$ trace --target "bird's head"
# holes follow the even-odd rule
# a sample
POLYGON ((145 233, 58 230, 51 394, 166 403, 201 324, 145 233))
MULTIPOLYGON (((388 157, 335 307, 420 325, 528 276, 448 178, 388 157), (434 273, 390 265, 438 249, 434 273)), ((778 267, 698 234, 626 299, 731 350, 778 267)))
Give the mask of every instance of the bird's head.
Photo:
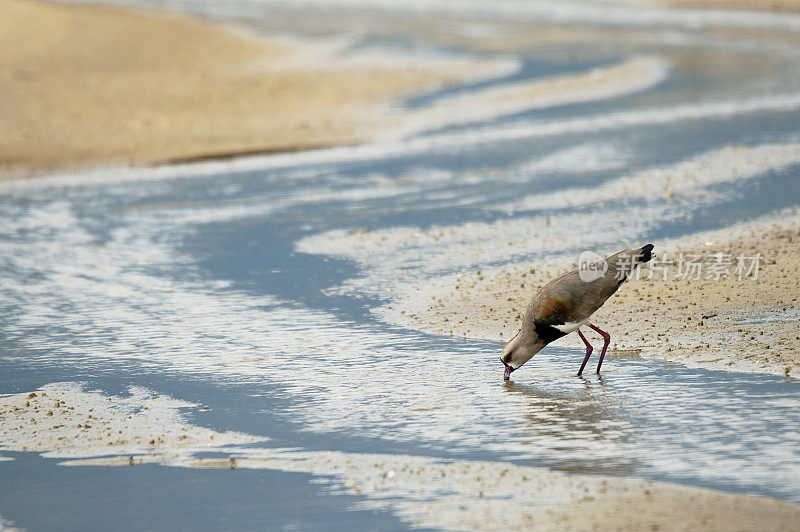
POLYGON ((509 380, 511 373, 523 365, 544 347, 544 343, 537 338, 524 338, 521 331, 505 345, 501 353, 501 362, 505 365, 504 380, 509 380))

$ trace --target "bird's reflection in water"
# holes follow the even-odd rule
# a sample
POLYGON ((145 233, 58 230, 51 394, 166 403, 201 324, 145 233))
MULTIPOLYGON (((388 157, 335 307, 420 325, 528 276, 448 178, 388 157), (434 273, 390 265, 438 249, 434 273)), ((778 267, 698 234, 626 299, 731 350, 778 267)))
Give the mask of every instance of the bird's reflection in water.
POLYGON ((619 400, 606 385, 602 378, 595 376, 591 378, 573 376, 568 382, 558 378, 556 388, 511 382, 504 383, 505 392, 524 400, 527 406, 520 420, 520 429, 524 431, 534 465, 546 464, 550 468, 568 472, 611 474, 631 474, 636 470, 638 463, 634 453, 627 453, 626 449, 635 444, 631 421, 627 418, 619 400))

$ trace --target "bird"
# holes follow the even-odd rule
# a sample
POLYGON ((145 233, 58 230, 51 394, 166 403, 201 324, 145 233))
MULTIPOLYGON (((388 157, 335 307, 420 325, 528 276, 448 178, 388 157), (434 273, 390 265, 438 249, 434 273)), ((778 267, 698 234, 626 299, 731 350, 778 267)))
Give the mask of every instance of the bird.
POLYGON ((512 372, 518 369, 548 344, 572 332, 577 332, 586 346, 586 354, 577 375, 581 376, 593 350, 592 346, 579 328, 585 325, 600 334, 604 341, 596 371, 598 375, 610 341, 610 335, 588 321, 590 317, 612 296, 639 265, 648 262, 652 257, 653 244, 647 244, 640 248, 623 250, 604 259, 593 252, 583 252, 579 261, 579 268, 550 281, 535 294, 526 308, 520 331, 502 348, 501 361, 505 365, 504 380, 509 380, 512 372), (583 260, 587 253, 592 260, 583 260))

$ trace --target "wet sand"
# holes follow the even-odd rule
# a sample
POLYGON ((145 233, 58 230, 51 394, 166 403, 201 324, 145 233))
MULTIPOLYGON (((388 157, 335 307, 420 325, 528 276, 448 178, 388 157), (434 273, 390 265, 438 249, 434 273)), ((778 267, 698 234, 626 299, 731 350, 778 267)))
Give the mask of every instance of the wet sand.
POLYGON ((405 521, 419 526, 458 530, 490 529, 621 528, 672 530, 750 530, 755 529, 790 530, 800 517, 798 506, 767 498, 728 494, 715 491, 626 478, 567 474, 513 464, 476 461, 446 461, 420 456, 298 451, 250 446, 265 439, 236 432, 222 433, 188 424, 179 410, 198 406, 135 388, 129 397, 105 396, 71 383, 59 383, 33 391, 0 398, 0 442, 3 450, 34 451, 66 460, 63 465, 132 466, 148 462, 180 467, 222 469, 264 469, 308 473, 332 479, 332 487, 364 498, 363 507, 393 511, 405 521), (222 457, 196 458, 194 452, 217 451, 222 457))
MULTIPOLYGON (((688 239, 663 242, 654 241, 657 259, 640 271, 640 280, 630 279, 595 315, 591 321, 612 334, 611 357, 642 356, 710 368, 791 376, 800 376, 800 307, 797 289, 800 284, 800 218, 796 213, 721 230, 697 234, 688 239), (729 277, 717 278, 713 268, 705 263, 697 280, 694 273, 688 276, 686 263, 695 254, 703 260, 724 264, 729 277), (742 279, 735 273, 739 255, 745 257, 742 279), (759 252, 757 279, 747 272, 759 252), (685 259, 682 267, 678 263, 681 252, 685 259)), ((401 295, 390 309, 389 319, 401 325, 434 333, 497 340, 509 340, 517 331, 526 305, 535 292, 553 277, 575 268, 577 256, 554 263, 519 263, 441 279, 412 293, 401 295)), ((582 348, 583 344, 576 335, 569 335, 553 344, 582 348)), ((594 343, 603 345, 599 336, 594 343)))
POLYGON ((288 39, 263 40, 180 16, 140 12, 105 6, 53 4, 15 0, 0 0, 0 97, 4 111, 0 115, 0 177, 20 177, 68 168, 137 163, 153 163, 245 153, 292 150, 368 140, 389 112, 393 102, 416 91, 442 87, 455 82, 480 76, 496 66, 474 61, 415 57, 377 52, 343 53, 347 41, 298 42, 288 39))
POLYGON ((130 397, 116 397, 104 396, 97 392, 87 391, 77 384, 55 384, 32 392, 0 397, 0 450, 43 453, 48 457, 80 457, 127 453, 168 452, 172 453, 214 449, 229 445, 259 442, 266 439, 235 432, 223 433, 185 423, 178 410, 199 406, 164 396, 155 395, 141 388, 132 388, 130 397))

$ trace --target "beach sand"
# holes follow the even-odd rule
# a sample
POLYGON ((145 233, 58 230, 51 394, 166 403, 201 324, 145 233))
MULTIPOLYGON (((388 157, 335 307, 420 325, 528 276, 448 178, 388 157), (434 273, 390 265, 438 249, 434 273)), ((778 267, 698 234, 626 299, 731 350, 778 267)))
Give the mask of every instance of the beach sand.
MULTIPOLYGON (((478 59, 422 57, 377 51, 347 52, 348 40, 301 41, 285 38, 258 39, 239 30, 206 23, 175 14, 147 13, 108 6, 0 0, 0 179, 38 175, 60 170, 126 164, 153 164, 357 143, 442 125, 441 115, 472 121, 474 112, 464 117, 447 106, 405 114, 396 104, 413 93, 494 75, 513 67, 478 59)), ((474 105, 460 106, 469 109, 493 109, 500 96, 505 109, 527 109, 524 96, 532 91, 550 96, 565 83, 574 88, 580 76, 573 80, 536 82, 519 94, 478 94, 474 105)), ((640 75, 642 79, 659 75, 656 68, 640 75)))
POLYGON ((530 530, 575 529, 732 530, 791 530, 800 518, 799 506, 767 498, 741 495, 628 478, 569 474, 513 464, 478 461, 445 461, 422 456, 362 454, 252 447, 263 438, 235 432, 222 433, 189 424, 180 411, 198 406, 134 387, 129 397, 107 396, 95 391, 87 391, 75 383, 55 383, 30 392, 0 397, 0 450, 32 451, 63 460, 62 465, 135 466, 152 462, 177 467, 232 470, 239 469, 263 469, 308 473, 332 479, 332 489, 343 490, 362 498, 362 507, 392 511, 405 521, 419 526, 455 530, 525 529, 530 530), (197 458, 194 453, 213 450, 224 456, 197 458))
POLYGON ((301 149, 369 140, 397 99, 416 91, 440 87, 484 74, 487 66, 478 61, 413 57, 379 52, 341 53, 347 42, 335 41, 301 42, 289 39, 263 40, 173 14, 142 13, 109 6, 54 4, 16 0, 0 1, 0 177, 25 176, 49 171, 100 165, 156 163, 243 153, 301 149))
POLYGON ((141 388, 132 388, 128 397, 106 396, 73 383, 56 383, 28 393, 0 396, 0 451, 39 452, 48 457, 82 457, 115 454, 136 454, 168 451, 172 453, 214 449, 234 444, 245 444, 264 441, 266 439, 235 432, 222 433, 186 423, 179 410, 198 407, 198 405, 154 394, 141 388))
MULTIPOLYGON (((657 258, 639 271, 640 279, 631 279, 592 317, 592 322, 611 334, 611 356, 629 357, 635 355, 710 368, 800 377, 800 305, 798 301, 800 281, 800 217, 796 213, 721 230, 694 235, 689 239, 654 243, 657 258), (687 262, 705 261, 698 279, 687 262), (744 267, 741 278, 736 271, 739 255, 744 267), (748 273, 759 253, 758 271, 748 273), (728 273, 728 277, 716 278, 718 269, 728 273), (684 258, 683 267, 678 265, 681 252, 684 258)), ((383 311, 385 318, 400 325, 433 333, 501 341, 510 339, 517 331, 528 301, 547 281, 576 267, 577 257, 552 263, 519 263, 440 279, 398 297, 392 305, 383 311)), ((584 348, 578 335, 569 335, 552 344, 584 348)), ((589 337, 599 346, 603 341, 592 332, 589 337)))

